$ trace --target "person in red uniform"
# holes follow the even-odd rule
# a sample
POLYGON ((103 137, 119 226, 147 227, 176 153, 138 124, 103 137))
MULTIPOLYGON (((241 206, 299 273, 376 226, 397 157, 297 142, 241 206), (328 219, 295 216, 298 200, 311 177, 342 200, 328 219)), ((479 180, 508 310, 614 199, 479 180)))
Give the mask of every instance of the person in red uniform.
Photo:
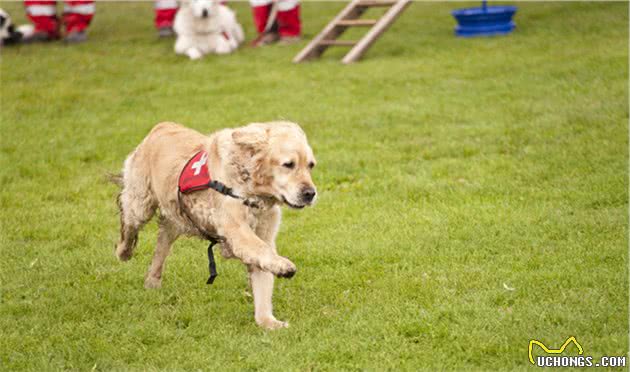
MULTIPOLYGON (((60 22, 57 16, 56 1, 52 0, 24 0, 27 15, 34 26, 34 33, 23 41, 27 42, 55 40, 61 38, 60 27, 60 22)), ((85 41, 87 37, 86 31, 93 17, 95 10, 95 5, 93 0, 65 0, 62 18, 62 21, 65 27, 65 34, 64 41, 71 43, 76 43, 85 41)))
POLYGON ((156 0, 154 4, 155 6, 155 14, 154 23, 156 28, 158 32, 158 37, 169 37, 174 35, 173 26, 174 19, 178 9, 178 5, 177 0, 156 0))
POLYGON ((277 9, 276 18, 276 27, 274 27, 272 32, 262 35, 269 20, 274 0, 250 0, 254 22, 257 32, 261 35, 254 45, 259 46, 269 44, 280 40, 281 43, 288 44, 300 40, 301 34, 300 5, 298 0, 275 0, 277 9))

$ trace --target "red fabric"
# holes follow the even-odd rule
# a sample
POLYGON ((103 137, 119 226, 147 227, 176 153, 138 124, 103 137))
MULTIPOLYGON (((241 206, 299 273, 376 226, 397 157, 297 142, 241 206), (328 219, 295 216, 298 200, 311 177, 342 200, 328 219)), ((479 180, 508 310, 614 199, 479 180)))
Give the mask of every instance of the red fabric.
MULTIPOLYGON (((55 6, 57 1, 37 0, 25 0, 25 6, 27 9, 27 15, 34 25, 36 32, 41 31, 46 32, 52 38, 59 38, 59 23, 56 15, 42 15, 34 16, 28 13, 29 6, 36 5, 42 5, 55 6)), ((80 31, 84 31, 89 25, 94 14, 82 14, 71 12, 64 12, 63 17, 63 21, 67 32, 80 31)), ((95 2, 91 0, 69 0, 64 2, 69 6, 78 5, 89 5, 95 2)))
POLYGON ((205 151, 200 151, 188 161, 181 173, 178 184, 180 192, 185 193, 208 188, 208 184, 211 180, 207 165, 208 155, 205 151))
MULTIPOLYGON (((174 19, 179 8, 173 8, 171 9, 155 9, 155 14, 154 23, 156 28, 161 29, 159 28, 173 27, 174 19)), ((226 4, 226 1, 220 1, 219 4, 224 5, 226 4)))
POLYGON ((34 32, 45 32, 52 38, 59 38, 59 29, 58 31, 59 26, 58 21, 56 16, 34 16, 28 15, 28 17, 34 25, 34 32))
POLYGON ((285 11, 278 11, 277 13, 278 31, 281 37, 293 37, 302 35, 301 34, 300 6, 299 4, 292 9, 285 11))
MULTIPOLYGON (((85 30, 89 25, 93 17, 93 14, 82 14, 71 12, 64 12, 63 19, 67 33, 76 31, 80 32, 85 30)), ((94 3, 94 1, 86 0, 78 0, 76 1, 65 1, 66 4, 70 6, 77 5, 89 5, 94 3)))
POLYGON ((269 5, 257 6, 253 6, 252 9, 253 18, 256 29, 260 35, 264 30, 268 20, 272 5, 268 4, 269 5))
POLYGON ((174 8, 175 9, 156 9, 155 14, 155 20, 154 18, 155 27, 159 29, 160 28, 173 27, 174 19, 178 9, 174 8))
POLYGON ((45 32, 52 38, 59 38, 59 23, 56 15, 41 15, 35 16, 31 15, 28 11, 28 7, 32 5, 41 5, 56 6, 56 1, 36 0, 27 0, 23 2, 27 10, 27 16, 34 26, 36 32, 45 32))

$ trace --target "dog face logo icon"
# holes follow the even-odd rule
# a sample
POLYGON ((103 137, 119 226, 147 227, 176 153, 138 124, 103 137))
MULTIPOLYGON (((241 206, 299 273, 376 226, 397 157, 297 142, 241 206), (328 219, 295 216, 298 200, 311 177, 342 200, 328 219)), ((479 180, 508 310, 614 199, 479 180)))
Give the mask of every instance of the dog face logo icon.
POLYGON ((583 349, 574 336, 572 336, 566 340, 562 346, 558 349, 550 349, 546 347, 543 343, 537 340, 530 340, 528 349, 530 362, 535 365, 535 362, 532 354, 533 346, 536 345, 540 346, 546 353, 551 354, 561 354, 572 341, 578 349, 578 354, 581 355, 583 354, 583 349))

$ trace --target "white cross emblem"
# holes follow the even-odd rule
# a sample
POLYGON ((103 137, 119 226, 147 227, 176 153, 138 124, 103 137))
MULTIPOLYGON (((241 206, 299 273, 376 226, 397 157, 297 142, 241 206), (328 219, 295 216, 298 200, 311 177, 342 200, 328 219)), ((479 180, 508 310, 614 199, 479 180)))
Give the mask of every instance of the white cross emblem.
POLYGON ((192 164, 191 168, 195 170, 194 172, 194 176, 198 175, 201 171, 201 167, 207 162, 207 153, 202 154, 202 158, 196 162, 192 164))

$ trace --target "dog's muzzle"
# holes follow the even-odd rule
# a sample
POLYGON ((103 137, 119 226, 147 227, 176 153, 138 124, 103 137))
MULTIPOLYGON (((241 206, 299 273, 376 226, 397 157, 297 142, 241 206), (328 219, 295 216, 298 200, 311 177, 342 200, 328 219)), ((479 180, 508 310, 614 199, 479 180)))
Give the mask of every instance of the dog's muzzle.
POLYGON ((301 201, 305 204, 311 204, 313 201, 316 195, 316 190, 312 187, 308 187, 304 189, 303 189, 301 193, 301 201))

